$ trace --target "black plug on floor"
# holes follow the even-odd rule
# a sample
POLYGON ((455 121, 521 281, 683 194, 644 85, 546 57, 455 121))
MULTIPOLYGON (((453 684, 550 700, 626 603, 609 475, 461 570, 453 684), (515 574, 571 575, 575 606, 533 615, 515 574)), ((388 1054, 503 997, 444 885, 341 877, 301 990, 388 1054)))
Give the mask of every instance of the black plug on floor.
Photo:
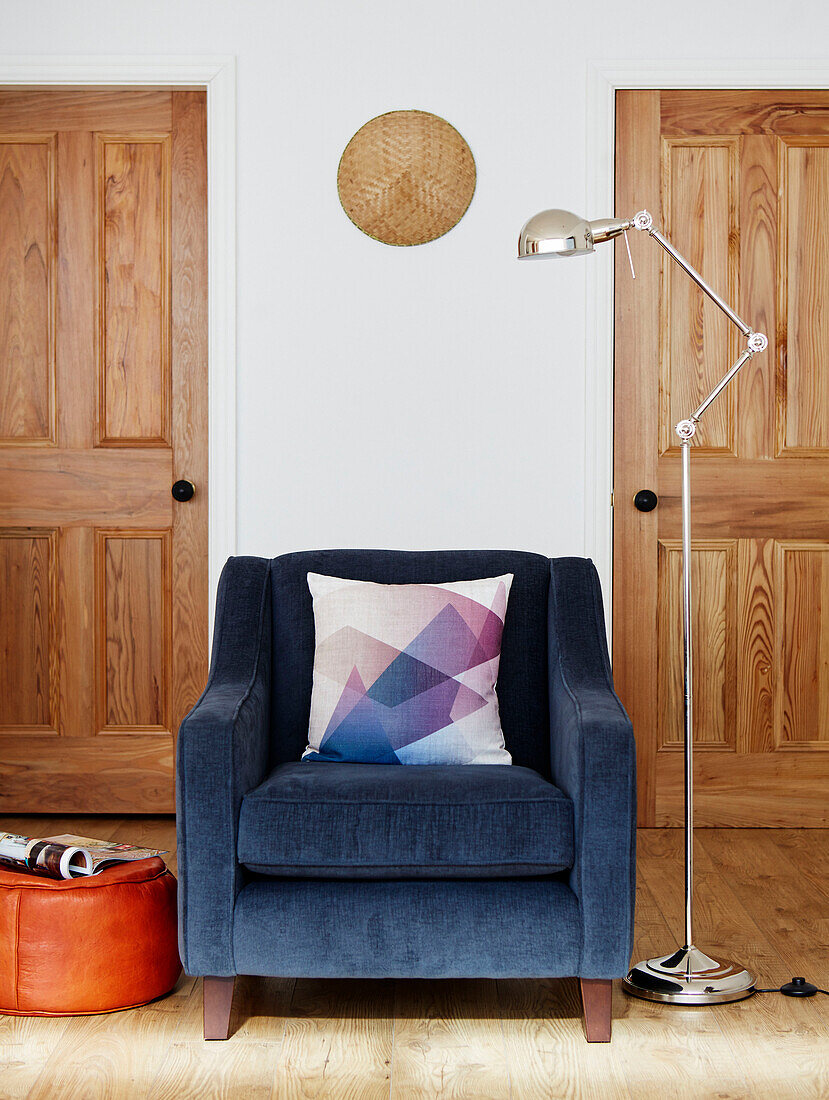
POLYGON ((791 982, 787 983, 780 987, 780 992, 786 996, 797 997, 809 997, 814 995, 818 992, 818 988, 814 984, 807 982, 804 977, 793 977, 791 982))
POLYGON ((755 989, 755 993, 778 993, 791 997, 810 997, 820 993, 829 995, 829 991, 820 988, 809 982, 802 976, 793 977, 791 981, 778 988, 755 989))

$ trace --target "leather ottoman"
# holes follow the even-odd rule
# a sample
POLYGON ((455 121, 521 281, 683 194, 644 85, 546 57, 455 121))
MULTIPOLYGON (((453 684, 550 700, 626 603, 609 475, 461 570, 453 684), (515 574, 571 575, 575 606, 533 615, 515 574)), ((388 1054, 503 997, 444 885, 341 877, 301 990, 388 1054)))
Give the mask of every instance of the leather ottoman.
POLYGON ((176 880, 159 857, 116 865, 94 876, 56 881, 0 868, 0 1014, 57 1016, 93 1014, 140 1005, 171 991, 181 971, 177 943, 176 880))

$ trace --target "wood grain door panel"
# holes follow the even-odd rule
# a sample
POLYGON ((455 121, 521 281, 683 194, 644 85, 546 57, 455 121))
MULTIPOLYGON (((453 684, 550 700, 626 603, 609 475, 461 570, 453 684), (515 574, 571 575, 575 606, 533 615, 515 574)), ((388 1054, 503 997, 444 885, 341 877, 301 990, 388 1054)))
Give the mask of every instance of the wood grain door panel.
POLYGON ((154 731, 170 733, 171 613, 170 606, 170 529, 156 531, 96 530, 96 619, 100 630, 97 642, 98 732, 154 731))
POLYGON ((0 623, 0 731, 31 732, 55 732, 58 724, 58 660, 56 580, 57 564, 57 533, 55 529, 0 529, 0 584, 5 595, 0 623))
POLYGON ((98 444, 106 446, 148 446, 170 443, 170 257, 171 181, 170 134, 148 135, 97 135, 96 170, 98 185, 98 252, 97 256, 98 314, 98 444))
MULTIPOLYGON (((737 222, 738 149, 736 139, 670 138, 662 141, 662 201, 665 223, 671 227, 671 240, 690 262, 730 302, 738 301, 739 264, 737 222)), ((723 374, 722 363, 731 363, 739 356, 738 332, 718 307, 706 297, 675 263, 663 267, 664 302, 660 337, 661 453, 679 450, 672 426, 695 409, 723 374)), ((730 388, 701 421, 695 443, 697 450, 734 453, 734 393, 730 388)))
MULTIPOLYGON (((658 226, 738 312, 771 339, 768 352, 757 357, 703 418, 692 452, 695 696, 696 820, 703 825, 829 825, 829 382, 822 366, 829 327, 829 94, 820 92, 704 92, 685 90, 617 93, 617 214, 649 208, 658 226)), ((640 821, 646 825, 679 825, 683 816, 681 638, 679 594, 681 519, 680 461, 671 426, 690 412, 739 355, 740 335, 673 263, 641 233, 630 241, 639 278, 633 291, 625 255, 617 255, 616 284, 614 577, 614 671, 620 694, 635 723, 640 771, 640 821), (631 498, 643 486, 657 491, 660 505, 652 514, 636 513, 631 498)))
POLYGON ((829 457, 829 379, 825 370, 816 369, 825 359, 829 326, 825 296, 829 278, 829 261, 825 252, 829 244, 829 213, 826 196, 829 191, 829 138, 780 139, 778 144, 780 204, 778 235, 779 248, 778 291, 778 409, 778 454, 807 454, 829 457))
POLYGON ((174 808, 174 740, 179 723, 202 689, 207 669, 207 272, 205 96, 197 92, 0 89, 0 679, 0 807, 11 812, 171 812, 174 808), (170 485, 182 476, 197 484, 196 496, 184 505, 171 500, 170 485))
POLYGON ((56 166, 56 134, 28 135, 0 134, 0 209, 3 213, 0 241, 0 361, 3 365, 0 375, 0 446, 50 444, 55 442, 55 311, 56 281, 55 264, 57 213, 55 190, 56 166))
MULTIPOLYGON (((698 743, 732 752, 735 748, 736 687, 736 639, 734 635, 736 594, 737 540, 696 540, 691 564, 692 582, 697 595, 693 624, 696 642, 695 661, 695 711, 698 743)), ((658 648, 660 655, 658 694, 660 750, 683 748, 683 661, 681 609, 681 540, 659 540, 658 584, 659 605, 658 626, 658 648)))

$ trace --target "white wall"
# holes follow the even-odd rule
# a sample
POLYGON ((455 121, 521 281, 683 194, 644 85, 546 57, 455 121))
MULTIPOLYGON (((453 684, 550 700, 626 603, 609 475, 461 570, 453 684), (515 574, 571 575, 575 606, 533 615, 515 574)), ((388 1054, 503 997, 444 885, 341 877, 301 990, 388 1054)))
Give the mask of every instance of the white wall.
POLYGON ((539 0, 207 0, 0 0, 0 53, 236 53, 238 60, 238 550, 269 555, 292 549, 331 546, 444 547, 513 547, 555 554, 584 553, 584 450, 585 281, 588 263, 518 265, 514 245, 522 221, 546 205, 584 209, 586 182, 586 62, 606 58, 799 58, 812 42, 822 48, 829 25, 826 5, 814 0, 782 12, 771 0, 616 5, 594 0, 565 4, 539 0), (438 242, 414 248, 389 248, 362 235, 344 215, 336 191, 337 162, 347 141, 365 121, 384 111, 408 108, 434 111, 460 129, 476 159, 479 180, 473 203, 458 226, 438 242))

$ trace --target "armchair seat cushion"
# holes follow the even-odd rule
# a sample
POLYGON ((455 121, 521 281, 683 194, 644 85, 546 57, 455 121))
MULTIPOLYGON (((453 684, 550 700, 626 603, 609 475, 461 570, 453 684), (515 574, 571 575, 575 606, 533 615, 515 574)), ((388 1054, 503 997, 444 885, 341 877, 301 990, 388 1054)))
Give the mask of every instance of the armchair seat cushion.
POLYGON ((554 874, 572 866, 574 857, 573 807, 570 799, 533 769, 504 765, 393 765, 314 762, 280 764, 261 785, 243 797, 239 827, 238 858, 249 870, 272 876, 327 878, 488 878, 554 874))

